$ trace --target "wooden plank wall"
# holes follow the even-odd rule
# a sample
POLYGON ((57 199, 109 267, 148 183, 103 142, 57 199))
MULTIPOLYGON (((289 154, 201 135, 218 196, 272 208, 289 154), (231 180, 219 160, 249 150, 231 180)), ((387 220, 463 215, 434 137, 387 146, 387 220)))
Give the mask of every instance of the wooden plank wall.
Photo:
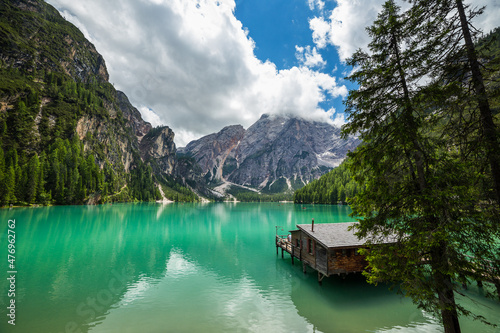
POLYGON ((315 269, 316 269, 316 261, 314 249, 315 249, 315 241, 307 236, 306 235, 305 233, 301 233, 301 249, 302 261, 306 263, 311 267, 315 269), (308 240, 310 240, 312 248, 312 255, 308 250, 308 240))
POLYGON ((328 268, 329 274, 336 274, 358 272, 363 271, 367 264, 364 256, 359 255, 355 255, 356 248, 347 248, 343 253, 342 249, 337 249, 330 252, 328 264, 328 268))

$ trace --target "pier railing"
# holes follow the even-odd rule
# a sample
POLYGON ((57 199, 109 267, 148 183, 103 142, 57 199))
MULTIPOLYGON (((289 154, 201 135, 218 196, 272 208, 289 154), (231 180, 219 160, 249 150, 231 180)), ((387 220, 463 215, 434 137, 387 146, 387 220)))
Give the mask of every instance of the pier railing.
POLYGON ((300 247, 298 247, 292 244, 292 242, 288 240, 288 235, 276 235, 276 243, 277 255, 278 253, 278 249, 281 248, 282 252, 282 257, 284 256, 284 252, 286 252, 290 254, 292 259, 292 263, 293 263, 294 257, 300 259, 298 260, 302 260, 301 255, 300 247))

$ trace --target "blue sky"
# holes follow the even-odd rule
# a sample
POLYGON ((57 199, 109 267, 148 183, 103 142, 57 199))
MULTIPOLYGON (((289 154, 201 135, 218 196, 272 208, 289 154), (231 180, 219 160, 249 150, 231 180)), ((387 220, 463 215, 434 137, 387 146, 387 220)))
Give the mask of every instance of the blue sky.
MULTIPOLYGON (((297 58, 296 46, 315 46, 308 20, 325 12, 331 12, 335 6, 335 2, 331 1, 325 2, 321 10, 316 6, 312 9, 306 0, 292 0, 288 1, 272 0, 267 1, 257 0, 238 0, 236 4, 235 15, 249 31, 250 37, 255 41, 256 45, 254 52, 257 57, 262 60, 270 59, 280 70, 302 65, 297 58)), ((324 49, 318 50, 325 62, 324 66, 316 69, 324 73, 329 73, 335 76, 350 89, 356 87, 351 83, 342 80, 350 70, 339 58, 335 46, 327 45, 324 49)), ((340 114, 344 107, 342 102, 343 98, 329 98, 324 102, 319 103, 320 107, 327 110, 333 107, 340 114)))
MULTIPOLYGON (((68 20, 78 27, 104 57, 113 85, 127 95, 134 106, 140 110, 144 119, 155 125, 165 124, 174 130, 176 146, 184 146, 190 141, 220 130, 227 125, 242 124, 246 129, 264 114, 286 114, 340 125, 344 122, 342 102, 354 86, 343 79, 350 70, 345 65, 345 60, 358 48, 365 48, 369 41, 364 28, 372 23, 381 7, 383 0, 122 0, 109 1, 94 0, 47 0, 68 20)), ((497 26, 500 15, 500 3, 496 0, 475 0, 474 5, 488 5, 486 12, 475 24, 487 32, 497 26)))
POLYGON ((308 18, 311 17, 311 12, 306 1, 302 0, 280 1, 276 0, 264 1, 241 0, 236 2, 235 16, 242 22, 243 26, 249 29, 249 34, 256 43, 255 53, 258 58, 262 60, 270 59, 273 62, 280 68, 289 68, 298 64, 295 55, 295 45, 308 45, 313 44, 312 36, 309 27, 308 18), (280 12, 280 16, 275 14, 280 12))

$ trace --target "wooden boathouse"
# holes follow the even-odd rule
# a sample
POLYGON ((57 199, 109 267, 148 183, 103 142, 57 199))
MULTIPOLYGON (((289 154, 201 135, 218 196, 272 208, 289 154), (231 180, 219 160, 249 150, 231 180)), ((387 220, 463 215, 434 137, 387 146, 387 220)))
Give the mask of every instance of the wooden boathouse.
MULTIPOLYGON (((304 273, 307 265, 318 272, 318 281, 320 285, 324 277, 328 277, 332 275, 341 275, 363 271, 367 265, 364 255, 359 255, 358 250, 365 247, 365 240, 359 238, 354 234, 354 230, 349 230, 349 228, 358 222, 314 224, 314 219, 312 224, 301 224, 297 225, 298 230, 291 230, 289 235, 280 235, 276 234, 276 242, 277 254, 280 247, 283 255, 284 251, 290 254, 293 262, 295 257, 302 262, 304 273)), ((389 237, 385 242, 390 243, 396 241, 389 237)))
MULTIPOLYGON (((358 253, 359 248, 366 248, 364 239, 359 239, 350 228, 359 222, 334 223, 314 224, 314 218, 311 224, 301 224, 297 225, 298 229, 289 231, 289 235, 279 235, 276 231, 276 250, 278 255, 279 248, 281 248, 283 258, 285 252, 290 253, 293 265, 295 257, 302 262, 304 274, 306 271, 306 267, 309 266, 318 272, 318 281, 320 285, 324 277, 328 277, 332 275, 346 275, 350 273, 362 272, 367 266, 367 262, 364 256, 358 253)), ((500 278, 492 267, 487 267, 488 274, 483 276, 483 281, 492 282, 496 287, 498 296, 500 300, 500 278)), ((388 236, 381 244, 388 244, 396 242, 396 236, 388 236)), ((482 282, 477 280, 478 285, 482 287, 482 282)), ((475 258, 467 256, 472 262, 475 258)))

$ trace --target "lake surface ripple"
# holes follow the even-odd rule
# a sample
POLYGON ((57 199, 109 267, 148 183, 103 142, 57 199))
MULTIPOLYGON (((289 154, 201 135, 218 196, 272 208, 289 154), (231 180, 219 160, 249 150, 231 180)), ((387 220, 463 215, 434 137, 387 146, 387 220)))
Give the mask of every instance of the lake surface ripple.
MULTIPOLYGON (((7 209, 0 211, 0 278, 0 332, 34 333, 97 332, 148 332, 371 332, 442 332, 439 322, 384 285, 374 286, 367 284, 361 275, 327 278, 319 287, 316 273, 310 269, 304 276, 300 262, 292 265, 288 253, 283 260, 274 245, 275 225, 284 233, 295 228, 296 224, 309 223, 313 217, 317 223, 354 221, 347 206, 321 206, 268 203, 262 204, 237 203, 189 204, 120 204, 97 206, 77 206, 7 209), (9 219, 16 219, 16 327, 7 323, 8 290, 7 233, 9 219)), ((500 302, 483 297, 484 291, 472 283, 459 302, 500 325, 500 302)), ((498 332, 499 328, 490 327, 476 321, 461 318, 462 332, 498 332)))

